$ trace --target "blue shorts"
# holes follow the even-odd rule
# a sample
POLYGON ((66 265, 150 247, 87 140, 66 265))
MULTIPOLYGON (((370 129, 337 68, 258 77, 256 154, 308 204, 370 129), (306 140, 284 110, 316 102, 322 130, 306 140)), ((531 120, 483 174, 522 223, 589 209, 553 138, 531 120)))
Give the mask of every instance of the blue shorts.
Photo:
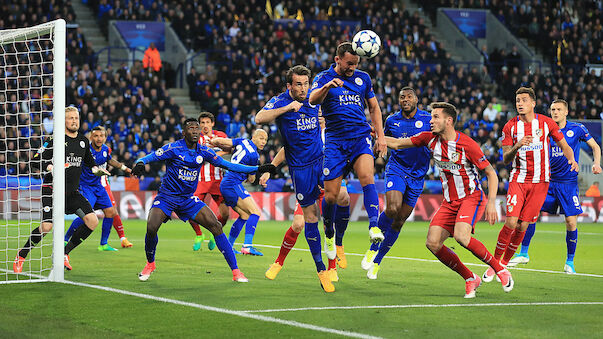
POLYGON ((101 209, 109 208, 113 206, 112 202, 106 190, 102 185, 94 186, 88 186, 80 185, 79 190, 82 195, 87 199, 91 206, 94 210, 101 209))
POLYGON ((306 207, 315 203, 319 196, 320 192, 319 184, 321 185, 323 160, 320 158, 305 166, 301 167, 290 167, 290 172, 292 179, 297 200, 302 207, 306 207))
POLYGON ((155 197, 151 208, 160 208, 169 218, 174 211, 180 219, 185 222, 190 219, 193 219, 206 204, 200 200, 197 196, 185 197, 167 195, 160 193, 155 197))
POLYGON ((423 190, 424 183, 424 179, 417 179, 407 176, 403 174, 397 174, 386 171, 385 177, 386 187, 386 192, 393 191, 398 191, 402 192, 403 196, 403 203, 404 203, 414 208, 419 197, 423 190))
POLYGON ((242 184, 232 185, 226 185, 220 184, 220 191, 224 199, 226 205, 230 207, 236 207, 239 198, 244 199, 250 196, 249 192, 244 188, 242 184))
POLYGON ((371 140, 370 136, 366 135, 353 139, 337 140, 327 140, 325 146, 324 155, 323 172, 325 181, 329 181, 347 174, 350 170, 354 162, 360 155, 365 154, 373 155, 371 140))
POLYGON ((579 199, 579 189, 577 183, 566 183, 550 182, 546 198, 541 210, 553 214, 564 214, 566 217, 578 215, 583 213, 579 199))

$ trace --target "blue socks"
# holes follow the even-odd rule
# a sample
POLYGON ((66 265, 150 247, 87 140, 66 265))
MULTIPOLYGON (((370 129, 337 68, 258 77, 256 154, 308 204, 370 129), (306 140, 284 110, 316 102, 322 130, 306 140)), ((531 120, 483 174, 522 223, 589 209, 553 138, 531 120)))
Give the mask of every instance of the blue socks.
POLYGON ((374 184, 369 184, 363 187, 363 191, 364 205, 368 215, 369 221, 369 228, 377 226, 377 222, 379 213, 379 199, 377 191, 374 184))
MULTIPOLYGON (((392 222, 393 224, 393 219, 391 219, 384 213, 386 212, 381 212, 378 218, 378 226, 384 234, 385 235, 391 228, 392 222)), ((371 245, 370 250, 374 251, 378 251, 380 247, 380 243, 374 243, 372 244, 371 245)))
POLYGON ((394 230, 390 227, 385 233, 385 238, 380 247, 379 246, 379 251, 375 257, 374 259, 374 263, 379 264, 380 264, 383 258, 389 251, 398 238, 400 232, 398 232, 394 230))
POLYGON ((147 259, 147 262, 151 263, 155 261, 155 257, 156 249, 158 241, 158 237, 156 233, 155 236, 149 236, 148 231, 145 237, 145 251, 147 259))
POLYGON ((336 204, 328 204, 325 198, 323 198, 322 207, 323 220, 325 229, 325 236, 328 238, 332 238, 335 234, 335 230, 333 225, 333 221, 335 217, 336 209, 336 204))
POLYGON ((535 232, 535 227, 536 223, 531 223, 533 224, 529 224, 528 228, 526 230, 522 244, 520 252, 520 255, 527 256, 531 240, 535 232))
MULTIPOLYGON (((224 233, 223 233, 215 237, 216 244, 218 248, 223 255, 229 266, 231 270, 237 269, 238 267, 235 255, 231 244, 224 233)), ((237 221, 239 220, 241 219, 237 219, 237 221)), ((233 226, 234 228, 234 223, 233 226)))
POLYGON ((350 214, 350 210, 349 206, 344 206, 336 205, 335 221, 334 219, 336 233, 335 234, 335 242, 336 246, 342 246, 342 240, 348 225, 350 214))
POLYGON ((567 257, 566 261, 571 262, 573 262, 577 245, 578 234, 578 230, 577 229, 573 231, 566 231, 567 256, 567 257))
POLYGON ((322 260, 321 247, 321 240, 320 233, 318 229, 318 222, 314 223, 305 223, 304 232, 305 230, 305 236, 307 241, 314 261, 316 266, 317 272, 322 271, 326 269, 324 264, 322 260))
POLYGON ((248 219, 245 226, 245 235, 244 246, 251 246, 253 242, 253 239, 259 218, 260 218, 259 215, 253 214, 251 214, 248 219))
POLYGON ((105 218, 107 217, 103 218, 102 227, 101 239, 100 246, 105 245, 108 243, 108 239, 111 231, 114 218, 105 218))
POLYGON ((239 217, 237 220, 235 220, 230 230, 228 239, 231 244, 231 248, 233 246, 235 241, 239 235, 246 221, 246 220, 243 219, 239 217))
POLYGON ((64 241, 69 241, 72 236, 74 232, 79 226, 84 224, 83 220, 82 219, 78 217, 72 222, 68 230, 65 234, 64 241))

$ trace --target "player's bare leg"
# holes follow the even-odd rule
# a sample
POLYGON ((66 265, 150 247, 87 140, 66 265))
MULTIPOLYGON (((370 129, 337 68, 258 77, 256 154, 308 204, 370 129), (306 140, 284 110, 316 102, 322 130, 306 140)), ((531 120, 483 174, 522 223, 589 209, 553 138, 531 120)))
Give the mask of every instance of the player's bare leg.
POLYGON ((203 226, 213 234, 216 241, 216 244, 219 250, 224 256, 233 274, 233 280, 239 282, 248 282, 248 280, 238 268, 236 257, 232 247, 226 236, 223 232, 222 225, 217 219, 215 215, 208 206, 204 206, 197 214, 194 219, 199 224, 203 226))
POLYGON ((361 154, 354 162, 353 166, 363 190, 364 205, 369 218, 369 235, 370 241, 374 243, 383 241, 384 236, 378 225, 378 216, 380 211, 379 206, 379 198, 374 183, 374 157, 368 154, 361 154))
POLYGON ((151 208, 147 220, 147 229, 145 237, 145 252, 147 261, 145 266, 138 276, 140 281, 147 281, 155 269, 155 256, 158 239, 157 233, 162 224, 169 218, 160 208, 151 208))

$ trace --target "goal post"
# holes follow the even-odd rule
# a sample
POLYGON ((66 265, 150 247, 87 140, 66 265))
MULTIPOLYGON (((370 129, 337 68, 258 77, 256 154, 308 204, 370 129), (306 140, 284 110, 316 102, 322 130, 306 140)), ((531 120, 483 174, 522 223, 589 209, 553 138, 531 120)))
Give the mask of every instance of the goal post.
POLYGON ((0 283, 51 281, 64 281, 63 261, 64 248, 65 148, 65 72, 66 50, 66 23, 62 18, 54 21, 30 27, 0 31, 0 139, 0 217, 0 283), (52 237, 48 236, 31 250, 23 266, 23 272, 16 275, 13 271, 13 262, 19 250, 29 238, 32 230, 40 225, 42 213, 40 180, 45 170, 41 168, 41 159, 34 156, 43 142, 51 136, 53 140, 53 189, 52 193, 53 209, 52 219, 53 225, 52 237), (46 119, 52 117, 52 123, 48 128, 46 119), (52 128, 52 132, 45 129, 52 128))

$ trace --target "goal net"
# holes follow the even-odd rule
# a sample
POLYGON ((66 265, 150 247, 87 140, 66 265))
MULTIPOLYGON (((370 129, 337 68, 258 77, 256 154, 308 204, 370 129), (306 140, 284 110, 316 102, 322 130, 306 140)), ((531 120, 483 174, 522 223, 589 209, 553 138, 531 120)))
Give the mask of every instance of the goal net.
POLYGON ((65 147, 58 147, 64 144, 65 122, 64 114, 65 100, 65 50, 66 28, 65 21, 61 19, 31 27, 0 31, 0 283, 49 281, 63 281, 64 177, 65 147), (42 178, 47 170, 41 167, 41 159, 36 154, 50 136, 54 138, 53 161, 53 231, 28 253, 21 273, 13 273, 13 263, 19 250, 28 240, 32 230, 40 226, 42 214, 41 196, 42 178))

